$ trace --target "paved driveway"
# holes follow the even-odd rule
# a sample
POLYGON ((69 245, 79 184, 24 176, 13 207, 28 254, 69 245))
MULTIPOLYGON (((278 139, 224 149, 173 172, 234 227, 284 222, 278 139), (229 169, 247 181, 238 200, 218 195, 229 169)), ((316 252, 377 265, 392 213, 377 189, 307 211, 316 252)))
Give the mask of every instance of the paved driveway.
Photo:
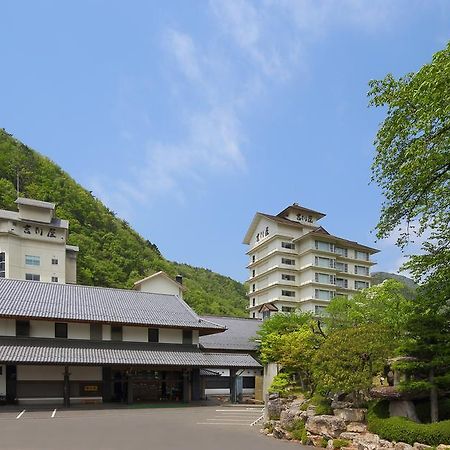
POLYGON ((260 426, 250 426, 261 414, 261 410, 243 406, 235 407, 208 406, 201 407, 157 408, 147 409, 53 410, 34 410, 0 411, 0 449, 7 449, 56 449, 109 449, 192 450, 258 449, 258 450, 302 448, 300 444, 281 441, 261 435, 259 431, 260 426))

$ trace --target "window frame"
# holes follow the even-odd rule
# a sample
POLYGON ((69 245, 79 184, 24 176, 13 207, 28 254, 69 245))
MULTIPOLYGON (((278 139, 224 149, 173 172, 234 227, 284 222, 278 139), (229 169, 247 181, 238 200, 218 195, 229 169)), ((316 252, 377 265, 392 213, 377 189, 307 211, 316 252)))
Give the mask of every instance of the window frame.
POLYGON ((68 338, 68 323, 66 322, 55 322, 54 325, 54 332, 55 338, 66 339, 68 338), (58 330, 59 327, 60 330, 58 330))

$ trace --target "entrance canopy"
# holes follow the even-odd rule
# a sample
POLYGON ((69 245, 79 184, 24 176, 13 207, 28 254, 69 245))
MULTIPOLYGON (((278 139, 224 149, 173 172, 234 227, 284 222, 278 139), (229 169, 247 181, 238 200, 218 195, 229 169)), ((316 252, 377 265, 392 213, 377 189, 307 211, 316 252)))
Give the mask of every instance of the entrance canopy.
POLYGON ((50 364, 73 365, 91 365, 102 366, 113 365, 203 367, 211 368, 218 367, 241 368, 262 368, 261 364, 248 354, 222 353, 205 353, 196 347, 176 344, 154 344, 144 343, 101 341, 93 341, 29 338, 24 339, 16 338, 0 338, 0 362, 8 364, 50 364))

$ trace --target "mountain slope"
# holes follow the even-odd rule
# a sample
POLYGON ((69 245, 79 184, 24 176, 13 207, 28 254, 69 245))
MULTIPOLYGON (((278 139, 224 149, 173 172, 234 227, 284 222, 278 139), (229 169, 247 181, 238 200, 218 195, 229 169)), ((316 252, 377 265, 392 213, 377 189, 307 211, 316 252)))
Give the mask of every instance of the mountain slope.
POLYGON ((407 298, 415 299, 416 295, 416 292, 418 285, 411 279, 405 276, 392 273, 384 272, 373 272, 372 275, 373 279, 372 284, 375 285, 380 283, 387 279, 392 279, 396 280, 400 282, 404 285, 403 291, 403 295, 407 298))
POLYGON ((69 244, 80 246, 78 265, 78 283, 82 284, 112 287, 131 288, 133 282, 158 270, 163 270, 173 277, 178 274, 183 275, 187 289, 185 300, 200 314, 218 314, 244 316, 247 302, 245 298, 245 288, 241 283, 208 270, 168 261, 161 254, 156 245, 143 238, 129 226, 127 222, 119 218, 88 191, 78 184, 66 173, 53 162, 15 139, 5 131, 0 128, 0 209, 17 210, 14 202, 16 198, 16 179, 18 173, 20 180, 20 195, 31 198, 56 203, 56 216, 70 221, 69 244))

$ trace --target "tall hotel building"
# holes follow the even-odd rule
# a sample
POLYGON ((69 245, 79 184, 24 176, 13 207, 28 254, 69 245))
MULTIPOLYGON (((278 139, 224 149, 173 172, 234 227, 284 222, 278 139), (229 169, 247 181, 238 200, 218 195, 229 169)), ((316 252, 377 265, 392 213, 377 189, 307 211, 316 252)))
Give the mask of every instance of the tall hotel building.
POLYGON ((379 250, 330 234, 318 223, 326 214, 305 208, 295 203, 274 216, 257 212, 244 239, 244 243, 249 245, 249 280, 249 308, 250 318, 266 318, 275 313, 280 312, 308 311, 319 316, 330 300, 336 296, 350 296, 359 290, 370 286, 371 278, 370 269, 373 264, 370 257, 379 250))

